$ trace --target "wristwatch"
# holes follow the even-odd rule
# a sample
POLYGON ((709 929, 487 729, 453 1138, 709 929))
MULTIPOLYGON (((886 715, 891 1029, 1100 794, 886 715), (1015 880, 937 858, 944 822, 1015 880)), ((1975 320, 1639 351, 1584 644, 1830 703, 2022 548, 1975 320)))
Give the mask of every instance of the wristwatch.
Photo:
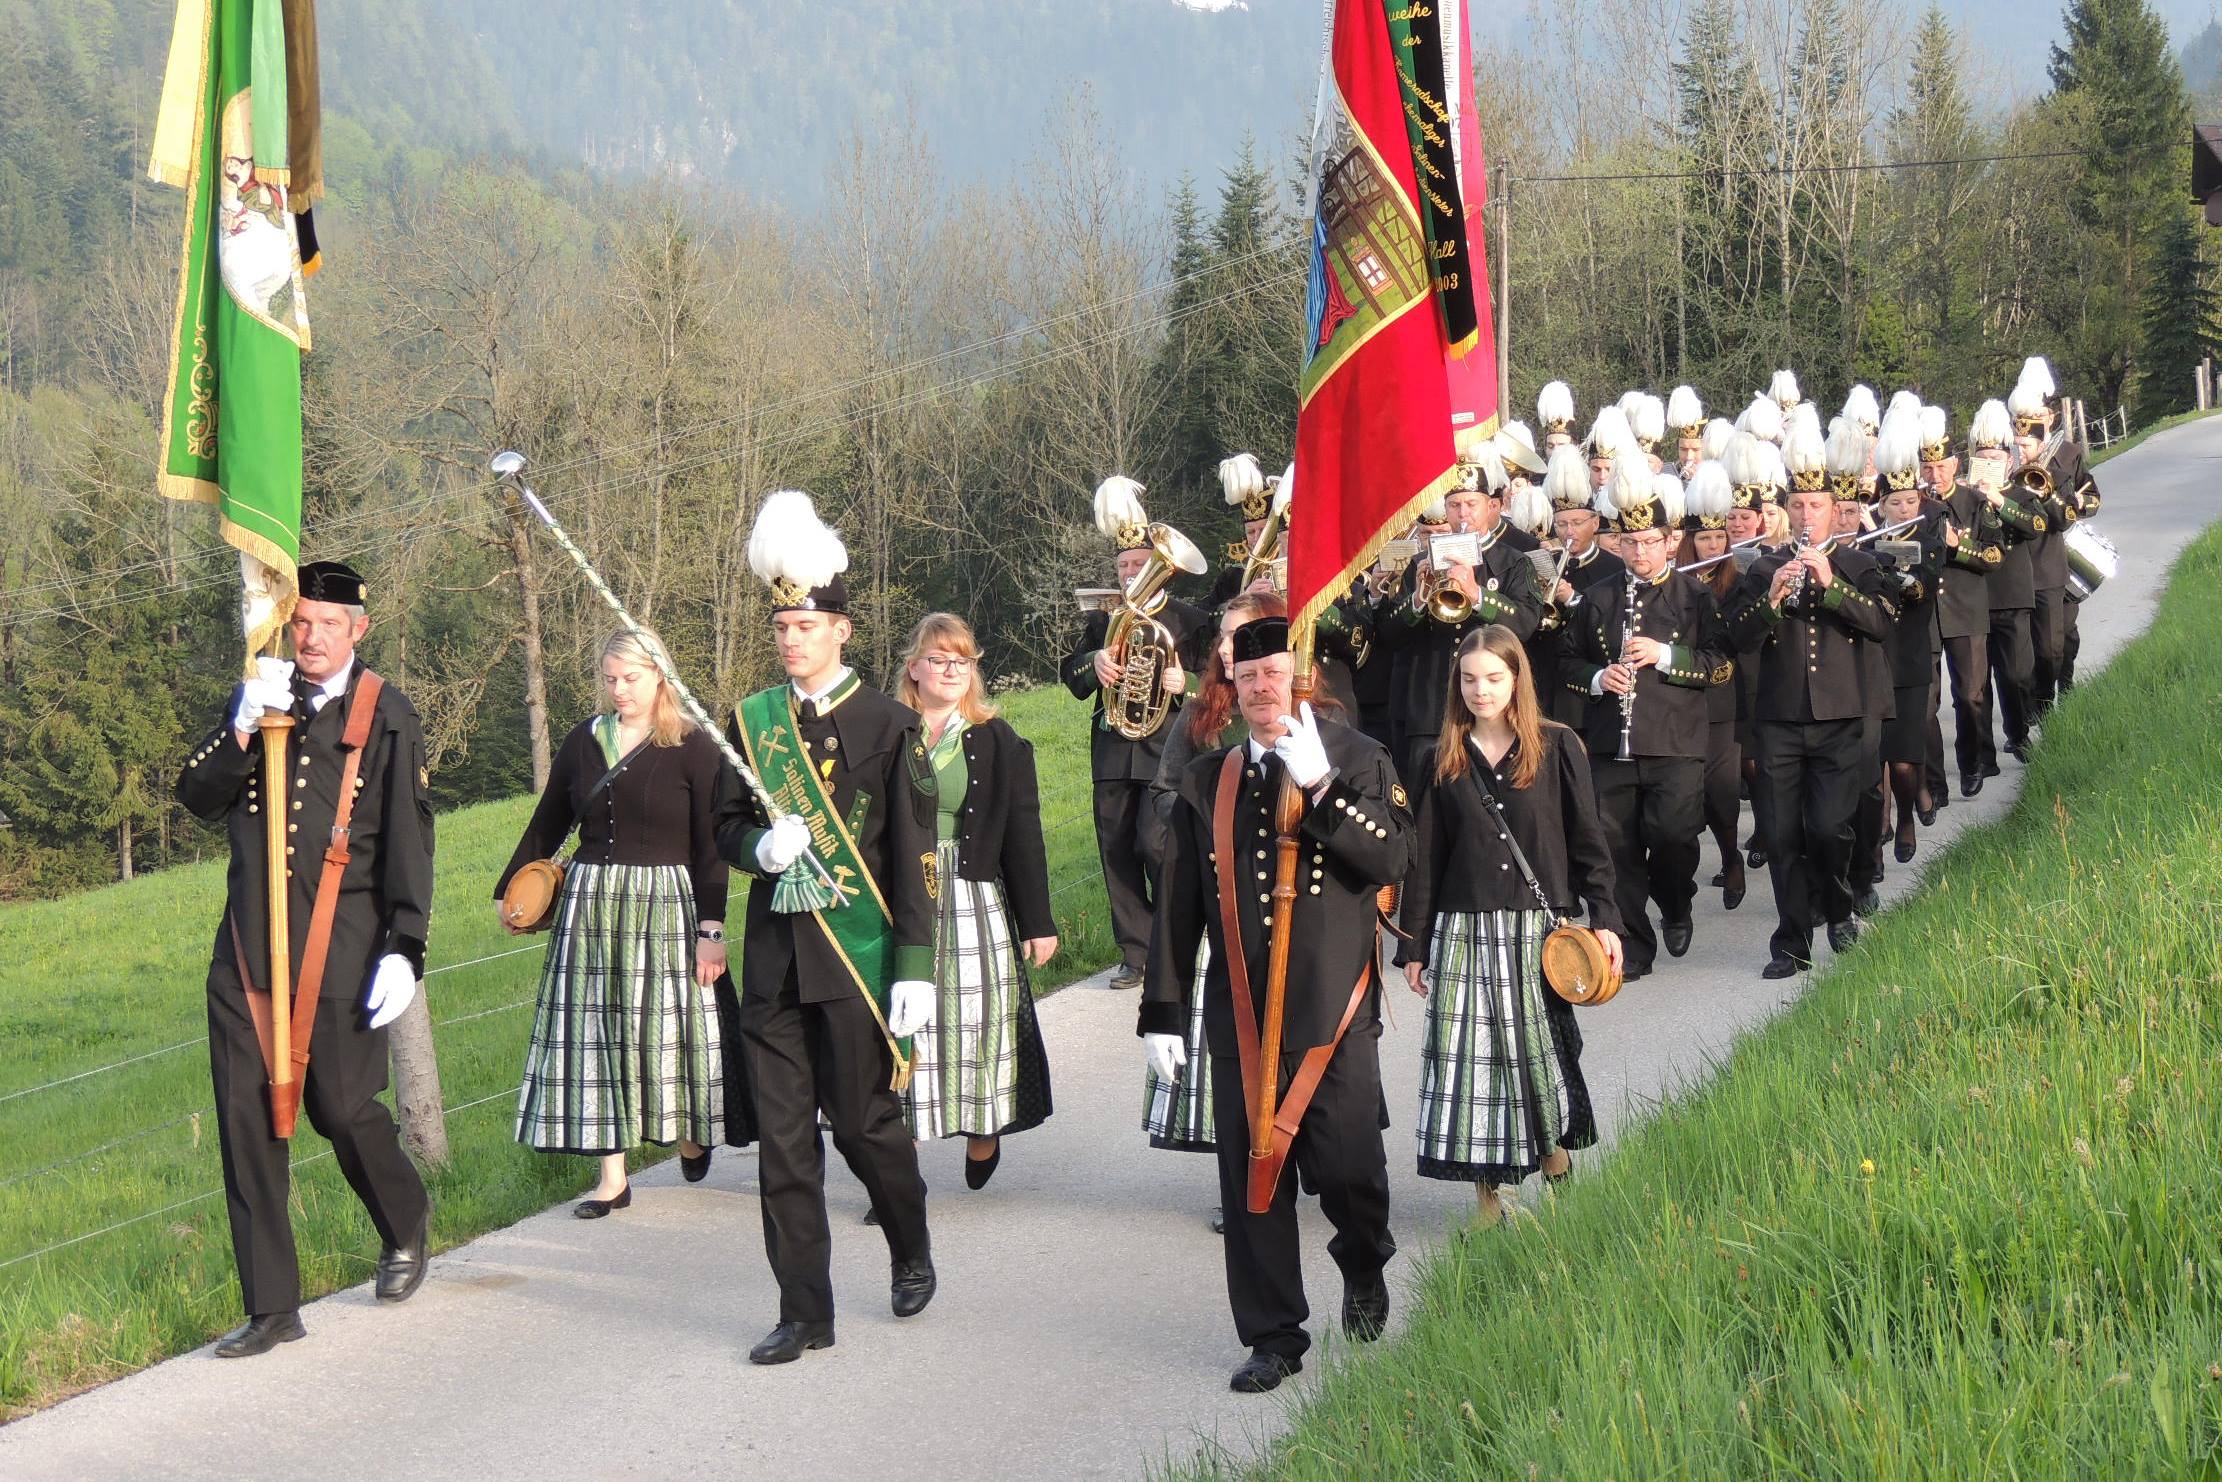
POLYGON ((715 943, 721 943, 725 940, 723 930, 718 927, 698 927, 697 936, 699 940, 715 943))

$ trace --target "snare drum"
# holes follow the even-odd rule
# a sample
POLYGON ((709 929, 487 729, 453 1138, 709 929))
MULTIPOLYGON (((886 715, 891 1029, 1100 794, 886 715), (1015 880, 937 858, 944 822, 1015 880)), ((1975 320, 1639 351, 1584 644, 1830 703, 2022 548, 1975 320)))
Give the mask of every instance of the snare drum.
POLYGON ((2113 542, 2086 522, 2078 522, 2068 528, 2062 537, 2067 565, 2067 600, 2081 602, 2118 571, 2119 553, 2113 542))

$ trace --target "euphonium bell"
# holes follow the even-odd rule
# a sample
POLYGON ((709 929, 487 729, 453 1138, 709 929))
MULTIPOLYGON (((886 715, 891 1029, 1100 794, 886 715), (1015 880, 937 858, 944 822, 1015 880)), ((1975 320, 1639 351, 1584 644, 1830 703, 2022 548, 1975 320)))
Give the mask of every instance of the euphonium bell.
POLYGON ((1131 740, 1146 739, 1161 727, 1173 698, 1164 692, 1163 677, 1168 665, 1177 661, 1175 635, 1153 615, 1164 607, 1168 582, 1179 572, 1202 576, 1209 567, 1205 557, 1186 537, 1169 525, 1154 522, 1149 528, 1149 558, 1127 587, 1107 626, 1105 648, 1122 667, 1120 682, 1104 691, 1106 722, 1121 736, 1131 740))
POLYGON ((1454 626, 1463 624, 1472 613, 1472 602, 1465 592, 1429 562, 1421 568, 1419 579, 1419 594, 1425 611, 1434 621, 1454 626))

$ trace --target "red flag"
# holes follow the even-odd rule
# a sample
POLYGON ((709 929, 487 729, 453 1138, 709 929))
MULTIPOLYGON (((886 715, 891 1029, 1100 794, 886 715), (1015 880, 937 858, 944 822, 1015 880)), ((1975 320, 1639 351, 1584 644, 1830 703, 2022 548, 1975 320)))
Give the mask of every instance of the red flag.
POLYGON ((1501 413, 1491 282, 1484 224, 1488 190, 1486 164, 1476 111, 1470 34, 1462 0, 1437 0, 1443 36, 1445 95, 1450 105, 1452 132, 1468 250, 1466 258, 1470 271, 1469 290, 1475 306, 1478 337, 1463 355, 1453 355, 1448 367, 1454 438, 1462 454, 1496 431, 1501 413))
POLYGON ((1313 241, 1307 304, 1310 352, 1302 371, 1295 457, 1296 488, 1290 516, 1288 596, 1300 650, 1308 654, 1311 626, 1392 538, 1456 480, 1448 370, 1450 348, 1419 202, 1415 156, 1383 0, 1335 0, 1313 145, 1313 241))

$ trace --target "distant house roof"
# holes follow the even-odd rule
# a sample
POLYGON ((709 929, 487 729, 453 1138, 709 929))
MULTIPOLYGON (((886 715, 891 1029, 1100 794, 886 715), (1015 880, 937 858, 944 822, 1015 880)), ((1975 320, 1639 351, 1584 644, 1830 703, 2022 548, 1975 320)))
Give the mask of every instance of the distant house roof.
POLYGON ((2207 224, 2222 227, 2222 123, 2194 124, 2191 191, 2193 200, 2203 204, 2207 224))

